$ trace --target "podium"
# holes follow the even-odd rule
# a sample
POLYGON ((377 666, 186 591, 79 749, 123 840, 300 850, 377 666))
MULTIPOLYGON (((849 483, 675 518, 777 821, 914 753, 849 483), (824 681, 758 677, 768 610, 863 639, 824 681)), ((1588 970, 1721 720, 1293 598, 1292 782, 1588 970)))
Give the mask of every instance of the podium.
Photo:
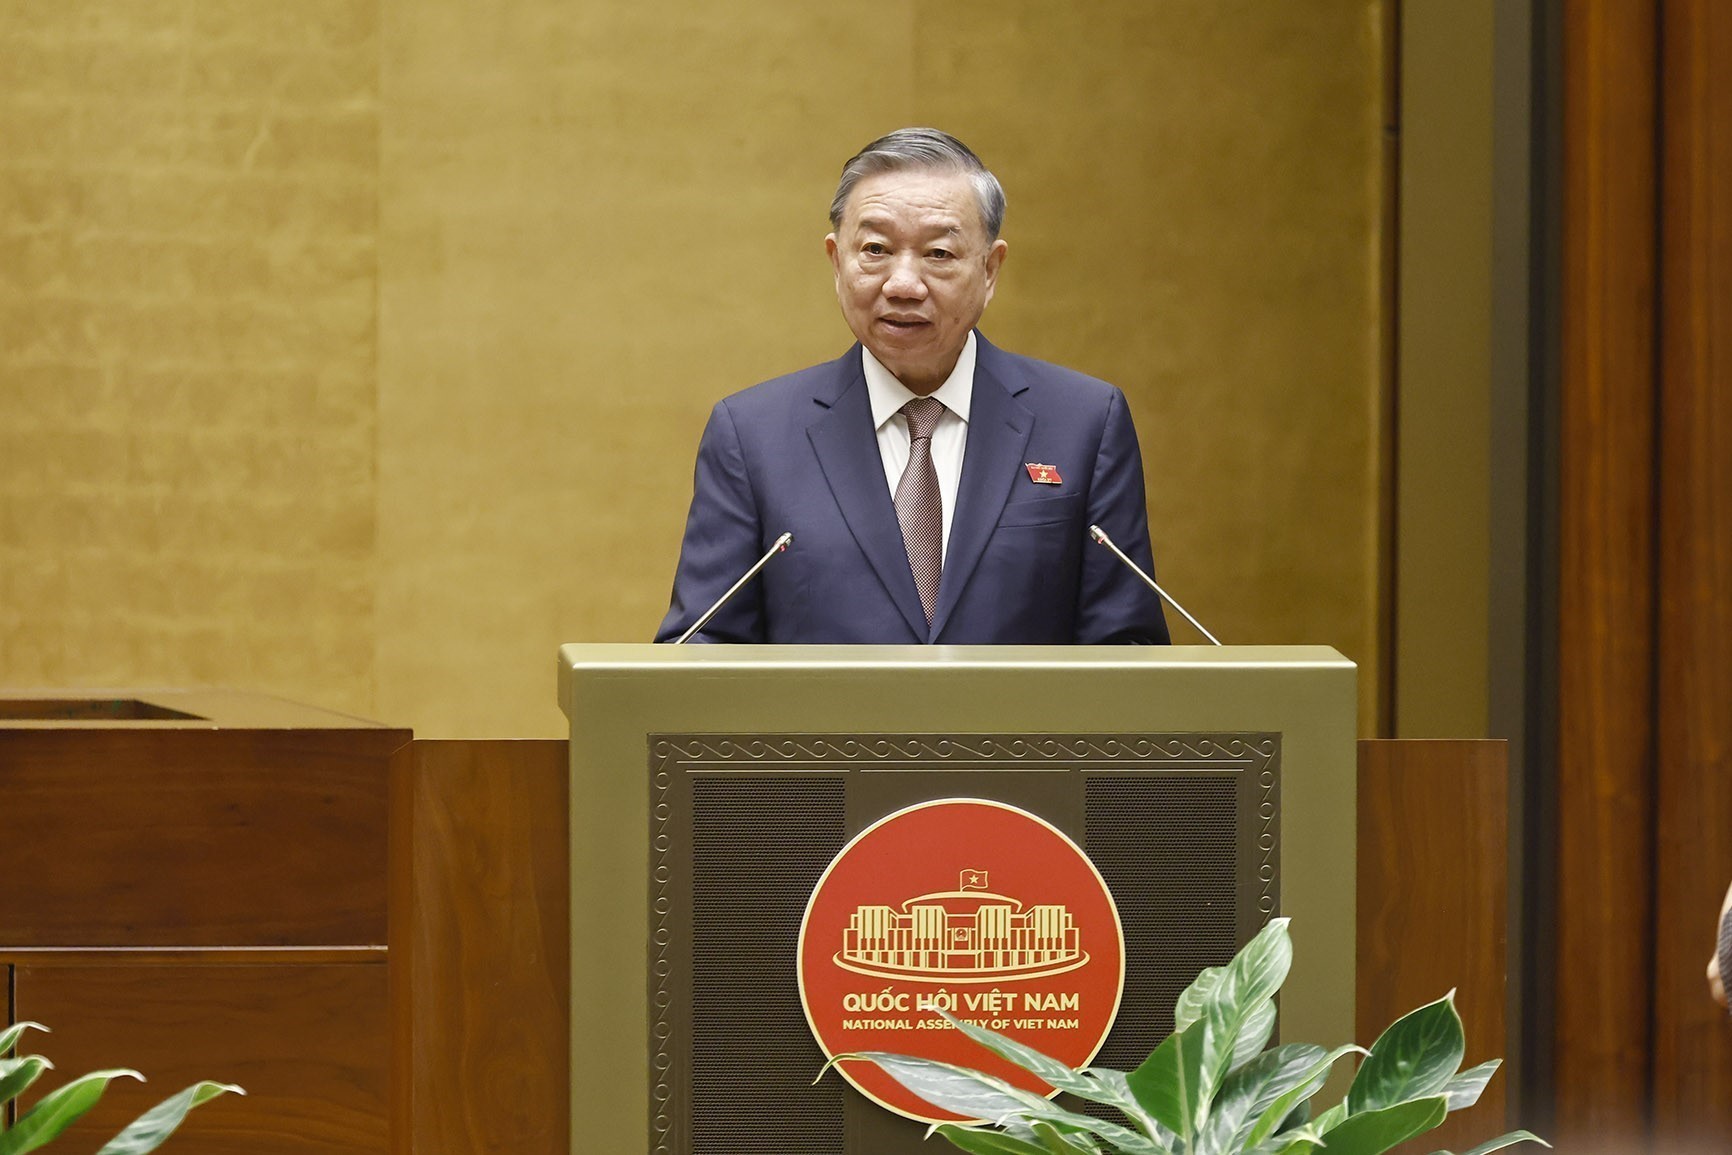
POLYGON ((1024 809, 1063 832, 1093 860, 1117 902, 1126 940, 1125 996, 1097 1063, 1131 1067, 1170 1028, 1171 999, 1200 965, 1218 964, 1273 913, 1293 917, 1296 960, 1282 999, 1281 1038, 1332 1043, 1354 1036, 1356 691, 1354 665, 1327 647, 788 647, 569 645, 560 650, 560 702, 570 722, 571 1150, 703 1152, 918 1152, 923 1126, 883 1110, 830 1075, 809 1087, 823 1065, 796 992, 795 940, 810 889, 850 839, 895 810, 930 799, 977 798, 1024 809))

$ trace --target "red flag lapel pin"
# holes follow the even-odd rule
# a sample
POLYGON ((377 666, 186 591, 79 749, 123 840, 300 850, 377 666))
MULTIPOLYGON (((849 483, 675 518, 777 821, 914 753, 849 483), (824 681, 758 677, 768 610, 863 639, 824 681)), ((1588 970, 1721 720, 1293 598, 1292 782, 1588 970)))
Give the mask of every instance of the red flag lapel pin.
POLYGON ((1062 479, 1056 466, 1040 463, 1030 462, 1025 463, 1025 467, 1032 481, 1037 484, 1054 485, 1062 485, 1062 479))

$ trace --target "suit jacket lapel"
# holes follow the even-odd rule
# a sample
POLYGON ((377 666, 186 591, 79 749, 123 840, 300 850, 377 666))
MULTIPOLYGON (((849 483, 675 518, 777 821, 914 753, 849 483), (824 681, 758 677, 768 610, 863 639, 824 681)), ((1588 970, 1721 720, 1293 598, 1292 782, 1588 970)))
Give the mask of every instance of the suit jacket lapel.
POLYGON ((1034 414, 1014 398, 1028 388, 1000 352, 977 333, 977 357, 966 446, 956 504, 946 550, 942 580, 930 637, 938 639, 981 557, 1011 490, 1034 424, 1034 414))
POLYGON ((859 345, 837 362, 833 389, 813 397, 825 411, 806 431, 824 475, 849 529, 888 593, 917 638, 928 637, 928 626, 911 571, 876 440, 868 391, 865 383, 859 345))

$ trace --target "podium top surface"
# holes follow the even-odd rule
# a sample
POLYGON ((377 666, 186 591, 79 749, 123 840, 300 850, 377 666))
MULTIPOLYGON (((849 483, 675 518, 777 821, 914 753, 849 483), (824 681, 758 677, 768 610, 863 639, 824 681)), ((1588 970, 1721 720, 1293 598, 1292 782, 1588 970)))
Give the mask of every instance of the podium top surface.
POLYGON ((632 643, 570 643, 559 647, 561 672, 592 668, 622 669, 696 666, 708 669, 759 669, 783 667, 825 669, 957 667, 978 669, 1002 667, 1131 668, 1169 667, 1354 668, 1354 663, 1329 646, 1125 646, 733 645, 707 644, 682 646, 632 643))
POLYGON ((317 708, 267 694, 224 689, 154 689, 134 688, 90 688, 0 689, 0 730, 120 729, 125 730, 375 730, 395 728, 385 724, 317 708))
POLYGON ((558 698, 566 717, 576 719, 581 710, 619 711, 627 699, 653 702, 656 725, 699 724, 700 718, 726 718, 742 726, 765 711, 814 725, 839 693, 849 703, 863 686, 873 686, 871 700, 881 703, 907 696, 944 702, 945 718, 960 725, 959 704, 985 696, 1004 702, 1006 693, 1025 695, 1030 708, 1063 708, 1070 719, 1124 696, 1150 695, 1194 705, 1210 697, 1230 712, 1250 694, 1266 700, 1275 685, 1342 683, 1350 699, 1357 667, 1327 646, 870 646, 567 644, 560 649, 558 698))

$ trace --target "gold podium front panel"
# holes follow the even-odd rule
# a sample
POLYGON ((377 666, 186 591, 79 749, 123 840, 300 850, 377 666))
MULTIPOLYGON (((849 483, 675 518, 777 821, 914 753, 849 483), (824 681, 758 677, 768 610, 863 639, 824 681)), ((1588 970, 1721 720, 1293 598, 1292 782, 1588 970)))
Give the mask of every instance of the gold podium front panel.
MULTIPOLYGON (((1277 860, 1279 912, 1295 918, 1296 962, 1282 1001, 1282 1036, 1328 1043, 1348 1041, 1353 1032, 1355 670, 1327 648, 683 647, 571 644, 560 651, 561 702, 572 724, 572 1150, 702 1151, 681 1119, 658 1117, 691 1105, 668 1102, 669 1057, 656 1007, 670 998, 656 955, 680 932, 666 918, 683 900, 660 893, 680 871, 670 869, 668 774, 704 762, 702 774, 728 788, 729 773, 763 780, 770 791, 745 804, 780 810, 795 827, 834 824, 847 837, 907 796, 921 773, 966 771, 1007 801, 1022 792, 1049 808, 1067 803, 1044 799, 1043 757, 1070 767, 1143 753, 1145 764, 1180 755, 1187 765, 1237 742, 1238 764, 1278 764, 1279 830, 1263 840, 1277 860), (860 784, 845 805, 806 787, 850 772, 860 784), (905 773, 867 773, 887 758, 905 763, 905 773)), ((1239 890, 1260 919, 1273 901, 1253 876, 1239 890)), ((1251 774, 1243 805, 1273 809, 1275 795, 1251 774)), ((892 1127, 873 1150, 903 1149, 892 1127)), ((749 1130, 756 1104, 733 1104, 749 1130)))

